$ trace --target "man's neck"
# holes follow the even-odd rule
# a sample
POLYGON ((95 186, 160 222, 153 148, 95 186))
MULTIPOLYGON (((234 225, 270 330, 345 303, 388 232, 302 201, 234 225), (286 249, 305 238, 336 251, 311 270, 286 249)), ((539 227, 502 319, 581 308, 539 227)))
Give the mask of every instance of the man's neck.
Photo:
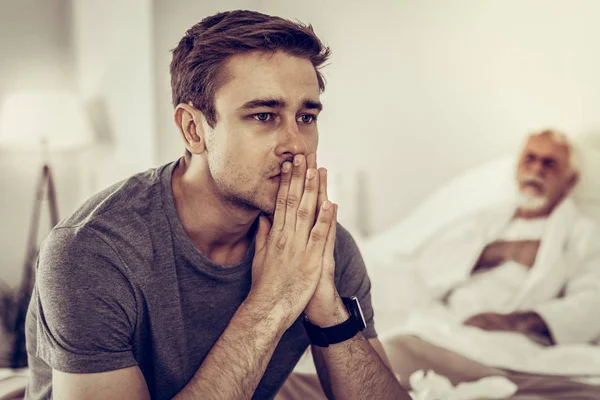
POLYGON ((178 215, 186 233, 190 238, 198 250, 215 262, 222 265, 236 264, 243 258, 252 239, 249 235, 251 228, 259 213, 258 211, 244 209, 224 200, 217 192, 214 182, 206 166, 201 165, 201 162, 192 163, 189 158, 183 156, 172 176, 172 188, 178 215))
POLYGON ((518 208, 515 214, 515 218, 526 219, 540 219, 549 217, 550 215, 562 199, 560 199, 557 201, 550 202, 545 206, 538 209, 530 209, 518 208))

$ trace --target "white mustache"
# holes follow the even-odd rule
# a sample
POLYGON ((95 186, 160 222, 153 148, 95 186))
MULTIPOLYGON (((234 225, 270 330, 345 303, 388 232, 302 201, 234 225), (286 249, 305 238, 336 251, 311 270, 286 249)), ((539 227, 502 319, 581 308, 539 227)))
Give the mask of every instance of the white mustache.
POLYGON ((523 178, 524 182, 527 183, 535 183, 543 187, 545 187, 545 182, 540 178, 534 175, 524 175, 523 178))

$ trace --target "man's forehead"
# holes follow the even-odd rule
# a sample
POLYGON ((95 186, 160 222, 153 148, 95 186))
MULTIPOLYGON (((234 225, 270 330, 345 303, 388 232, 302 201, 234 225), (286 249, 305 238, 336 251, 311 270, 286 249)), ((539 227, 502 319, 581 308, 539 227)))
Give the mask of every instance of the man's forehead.
POLYGON ((566 144, 562 143, 558 143, 550 137, 546 136, 538 136, 529 137, 524 149, 526 153, 533 153, 542 156, 548 157, 552 156, 556 158, 568 158, 569 150, 566 144))
POLYGON ((229 104, 235 103, 239 106, 253 100, 271 98, 284 99, 287 106, 300 106, 307 100, 314 102, 319 102, 320 92, 316 72, 310 60, 294 56, 281 52, 270 53, 262 52, 251 52, 232 56, 224 66, 222 78, 223 82, 221 86, 217 91, 216 97, 225 97, 229 104))

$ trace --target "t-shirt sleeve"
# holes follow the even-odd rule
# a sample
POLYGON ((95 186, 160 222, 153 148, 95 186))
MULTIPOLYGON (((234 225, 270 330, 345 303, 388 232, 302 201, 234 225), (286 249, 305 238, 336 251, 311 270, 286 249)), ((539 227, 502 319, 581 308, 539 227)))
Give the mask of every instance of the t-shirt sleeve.
POLYGON ((356 243, 349 232, 338 223, 337 227, 335 252, 336 268, 336 281, 339 294, 343 297, 347 297, 356 296, 360 303, 366 323, 366 327, 363 333, 367 339, 376 338, 377 335, 374 324, 374 313, 371 300, 371 283, 361 254, 356 243))
POLYGON ((132 350, 132 338, 136 321, 136 299, 130 282, 118 255, 98 233, 88 228, 68 228, 62 227, 53 230, 41 249, 38 264, 36 282, 37 299, 36 354, 53 369, 71 373, 88 373, 109 371, 137 365, 132 350))

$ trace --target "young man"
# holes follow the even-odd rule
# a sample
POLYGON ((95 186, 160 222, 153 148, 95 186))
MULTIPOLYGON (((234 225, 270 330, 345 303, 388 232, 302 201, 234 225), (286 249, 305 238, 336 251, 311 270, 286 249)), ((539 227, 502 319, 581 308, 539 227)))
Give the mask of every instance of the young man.
POLYGON ((210 16, 190 29, 174 51, 171 69, 175 120, 186 148, 186 155, 176 162, 135 176, 98 194, 54 230, 40 252, 36 287, 27 322, 29 360, 32 372, 27 398, 84 399, 210 399, 273 398, 311 341, 322 386, 331 398, 409 398, 388 368, 386 355, 376 337, 370 300, 370 283, 357 247, 348 232, 335 223, 337 206, 327 200, 326 169, 317 170, 315 153, 318 141, 316 121, 322 106, 318 98, 325 85, 318 69, 330 54, 309 27, 254 12, 236 11, 210 16))

